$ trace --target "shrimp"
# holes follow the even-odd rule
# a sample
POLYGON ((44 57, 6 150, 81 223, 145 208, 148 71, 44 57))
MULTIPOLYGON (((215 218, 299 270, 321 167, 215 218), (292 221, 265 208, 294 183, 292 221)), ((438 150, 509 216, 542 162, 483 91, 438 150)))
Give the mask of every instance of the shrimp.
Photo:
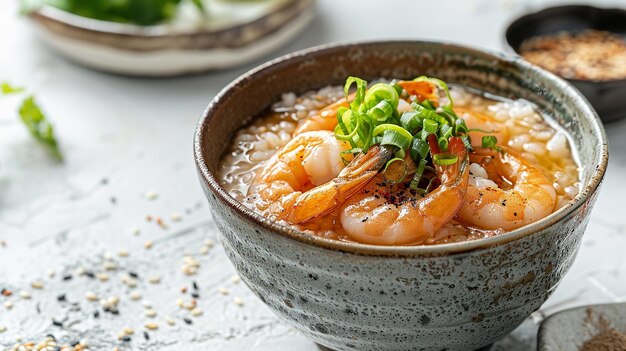
POLYGON ((470 130, 475 129, 479 129, 482 131, 474 130, 469 132, 472 146, 479 147, 482 145, 482 136, 487 135, 491 135, 495 136, 500 144, 506 144, 510 136, 510 131, 504 124, 485 114, 460 107, 455 107, 454 109, 457 114, 463 118, 467 126, 470 130))
MULTIPOLYGON (((348 102, 346 98, 342 98, 337 101, 325 107, 316 114, 301 121, 295 130, 294 135, 309 131, 327 130, 332 131, 338 123, 336 115, 337 115, 337 110, 342 107, 348 108, 349 106, 348 102)), ((351 98, 355 97, 353 93, 350 97, 351 98)))
MULTIPOLYGON (((350 239, 367 244, 384 245, 394 245, 421 244, 433 239, 438 230, 451 220, 463 204, 469 176, 468 167, 467 152, 461 139, 455 137, 450 139, 449 152, 457 156, 458 160, 455 164, 447 166, 436 165, 435 170, 441 182, 440 186, 423 197, 409 191, 399 191, 393 188, 387 190, 378 178, 371 182, 360 192, 351 198, 340 210, 340 221, 344 230, 350 239)), ((429 140, 432 154, 440 152, 436 140, 432 134, 429 140)))
POLYGON ((365 185, 377 174, 379 170, 393 154, 392 150, 377 146, 370 148, 367 153, 359 154, 344 168, 340 153, 350 148, 349 144, 336 139, 332 131, 311 131, 297 135, 271 158, 253 181, 247 194, 257 194, 258 198, 257 206, 260 210, 278 220, 285 220, 293 224, 301 223, 326 214, 334 210, 349 197, 365 185))
POLYGON ((457 216, 463 222, 485 229, 502 229, 508 231, 518 228, 543 218, 550 214, 554 211, 556 203, 556 192, 547 177, 529 161, 510 148, 502 147, 502 152, 482 148, 476 149, 469 155, 473 163, 470 166, 471 175, 465 203, 461 208, 457 216))

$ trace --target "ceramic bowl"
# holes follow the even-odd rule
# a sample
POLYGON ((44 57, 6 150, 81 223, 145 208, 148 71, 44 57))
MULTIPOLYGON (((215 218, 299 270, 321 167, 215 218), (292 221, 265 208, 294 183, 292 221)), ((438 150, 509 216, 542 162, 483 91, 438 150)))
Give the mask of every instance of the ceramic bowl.
MULTIPOLYGON (((187 16, 180 15, 167 24, 143 26, 96 20, 72 14, 50 6, 44 6, 29 13, 29 17, 40 37, 54 49, 73 61, 95 69, 121 74, 139 76, 171 76, 233 67, 253 61, 268 54, 284 45, 302 31, 314 16, 314 0, 268 0, 260 2, 206 0, 208 11, 207 18, 198 17, 195 9, 187 16)), ((180 12, 185 13, 185 7, 180 12)))
MULTIPOLYGON (((593 29, 611 32, 626 38, 626 9, 608 9, 579 5, 565 6, 552 7, 534 13, 525 15, 517 19, 507 28, 505 36, 510 49, 518 54, 521 44, 527 39, 537 36, 555 33, 561 31, 579 31, 587 29, 593 29)), ((591 80, 567 79, 571 83, 585 95, 605 122, 626 118, 626 79, 598 81, 591 80)))
POLYGON ((354 43, 319 47, 281 57, 244 74, 222 90, 208 106, 197 127, 194 144, 195 158, 200 179, 227 254, 249 288, 280 317, 317 343, 335 350, 471 350, 490 344, 515 328, 547 299, 570 267, 578 249, 608 161, 607 140, 600 120, 585 98, 567 82, 524 61, 465 47, 440 43, 412 41, 354 43), (342 84, 349 74, 370 79, 382 78, 411 78, 425 74, 508 98, 523 98, 532 102, 552 121, 568 131, 581 160, 583 190, 572 202, 548 217, 526 227, 498 236, 472 241, 431 246, 408 246, 384 247, 336 241, 307 234, 282 226, 249 210, 229 195, 220 185, 216 176, 221 155, 231 136, 252 117, 262 112, 286 92, 301 93, 324 86, 342 84))

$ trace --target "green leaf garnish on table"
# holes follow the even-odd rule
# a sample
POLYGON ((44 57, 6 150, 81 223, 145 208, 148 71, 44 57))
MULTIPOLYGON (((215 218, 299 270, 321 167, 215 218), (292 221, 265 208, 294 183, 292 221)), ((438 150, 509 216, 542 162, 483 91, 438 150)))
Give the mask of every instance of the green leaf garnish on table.
POLYGON ((21 87, 17 87, 12 85, 7 82, 2 82, 0 85, 0 91, 1 91, 3 95, 7 95, 17 93, 23 92, 25 88, 21 87))
POLYGON ((62 155, 58 147, 57 141, 55 137, 53 127, 46 118, 41 109, 36 102, 32 94, 23 101, 19 109, 19 114, 20 118, 34 138, 43 145, 50 150, 50 151, 57 159, 62 160, 62 155))

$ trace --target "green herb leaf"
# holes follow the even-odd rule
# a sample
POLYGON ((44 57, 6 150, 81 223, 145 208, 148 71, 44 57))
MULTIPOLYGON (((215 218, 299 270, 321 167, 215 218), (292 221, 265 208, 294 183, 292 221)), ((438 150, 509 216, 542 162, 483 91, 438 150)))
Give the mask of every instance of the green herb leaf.
POLYGON ((26 126, 31 134, 36 140, 49 149, 52 154, 60 160, 62 160, 62 155, 58 147, 57 141, 54 135, 53 127, 47 120, 45 116, 36 102, 33 96, 28 96, 22 103, 19 109, 19 114, 22 121, 26 126))
POLYGON ((4 82, 0 84, 0 89, 3 95, 7 95, 11 94, 20 93, 24 91, 24 87, 17 87, 12 85, 7 82, 4 82))

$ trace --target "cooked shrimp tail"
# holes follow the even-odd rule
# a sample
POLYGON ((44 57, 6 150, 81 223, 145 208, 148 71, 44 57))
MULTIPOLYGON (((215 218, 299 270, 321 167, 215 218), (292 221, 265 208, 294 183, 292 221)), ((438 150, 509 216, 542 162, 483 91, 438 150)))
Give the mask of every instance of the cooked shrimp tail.
POLYGON ((375 145, 370 148, 367 153, 362 153, 357 156, 342 170, 338 176, 327 183, 316 187, 299 195, 288 210, 288 220, 292 223, 302 223, 317 217, 322 216, 336 209, 374 178, 392 156, 394 151, 391 147, 375 145))

